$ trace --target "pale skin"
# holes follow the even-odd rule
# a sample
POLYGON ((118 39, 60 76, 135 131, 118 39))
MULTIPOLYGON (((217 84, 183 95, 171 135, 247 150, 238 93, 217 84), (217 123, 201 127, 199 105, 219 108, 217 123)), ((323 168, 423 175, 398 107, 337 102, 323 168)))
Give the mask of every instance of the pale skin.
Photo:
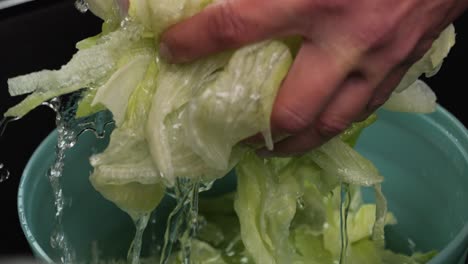
POLYGON ((441 31, 465 11, 468 6, 468 0, 264 0, 225 0, 209 7, 200 13, 171 27, 163 34, 161 49, 167 60, 174 63, 188 62, 210 54, 271 38, 298 35, 304 39, 293 64, 278 93, 271 117, 271 124, 274 134, 284 139, 276 143, 273 151, 261 150, 262 156, 284 156, 300 154, 319 146, 344 130, 353 122, 363 120, 384 103, 412 64, 424 55, 441 31))

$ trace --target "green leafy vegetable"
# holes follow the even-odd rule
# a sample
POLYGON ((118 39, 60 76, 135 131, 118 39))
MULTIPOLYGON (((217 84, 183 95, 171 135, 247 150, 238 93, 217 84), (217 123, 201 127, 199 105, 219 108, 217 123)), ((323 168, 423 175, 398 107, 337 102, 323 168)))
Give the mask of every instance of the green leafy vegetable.
POLYGON ((395 92, 384 105, 383 107, 388 110, 402 112, 425 113, 430 113, 435 111, 436 107, 436 95, 427 84, 420 80, 416 80, 415 82, 406 89, 400 92, 395 92))
POLYGON ((272 148, 272 142, 270 128, 270 116, 274 99, 278 88, 292 62, 292 58, 289 50, 286 45, 278 41, 269 41, 246 47, 236 51, 223 71, 219 72, 217 78, 204 89, 199 89, 188 105, 185 118, 186 122, 186 134, 193 150, 203 158, 205 162, 223 170, 228 168, 232 147, 242 140, 259 132, 263 133, 270 148, 272 148))
POLYGON ((449 25, 440 35, 433 43, 431 48, 426 53, 423 57, 410 68, 396 89, 396 92, 400 92, 407 88, 417 80, 420 76, 424 74, 429 77, 434 75, 440 68, 445 58, 448 54, 450 50, 455 44, 455 29, 453 25, 449 25))
MULTIPOLYGON (((384 249, 384 226, 397 222, 392 214, 387 212, 386 201, 381 189, 383 178, 373 164, 353 149, 363 129, 373 123, 377 117, 373 115, 365 121, 352 125, 347 131, 318 148, 300 157, 260 159, 248 147, 241 145, 241 140, 261 132, 269 149, 274 147, 269 124, 273 104, 280 85, 287 73, 301 42, 301 38, 295 37, 265 41, 182 65, 171 65, 159 59, 158 48, 160 34, 171 25, 200 11, 213 1, 207 0, 129 0, 128 9, 123 7, 125 1, 103 0, 89 0, 88 4, 92 12, 104 20, 101 33, 76 43, 77 52, 69 62, 57 70, 45 70, 7 80, 11 96, 31 93, 24 101, 8 110, 4 115, 21 117, 42 103, 52 98, 79 90, 84 91, 77 112, 79 118, 108 109, 113 115, 116 127, 112 133, 109 145, 103 152, 92 156, 90 162, 94 168, 90 180, 95 189, 133 217, 152 211, 158 206, 167 187, 172 187, 177 178, 210 181, 222 177, 235 166, 238 174, 238 186, 236 196, 225 197, 208 206, 202 202, 200 209, 202 216, 199 236, 192 244, 194 263, 238 263, 253 260, 257 263, 336 263, 340 249, 340 185, 349 184, 351 196, 348 221, 350 246, 347 257, 348 263, 425 263, 433 256, 433 252, 411 256, 399 255, 384 249), (362 204, 360 186, 374 187, 376 195, 376 204, 362 204)), ((423 74, 430 76, 436 73, 456 40, 453 25, 445 29, 424 57, 410 69, 385 107, 397 111, 430 112, 436 108, 436 98, 430 89, 417 79, 423 74)))
POLYGON ((142 30, 140 25, 132 24, 100 37, 94 46, 84 49, 78 51, 67 64, 58 70, 44 70, 26 75, 13 78, 8 80, 9 91, 12 96, 34 92, 23 101, 6 112, 4 116, 14 116, 21 117, 38 106, 43 102, 58 96, 76 91, 83 88, 98 87, 104 83, 113 73, 118 70, 118 63, 121 55, 132 51, 132 49, 139 46, 142 40, 142 30))
POLYGON ((253 154, 246 155, 237 168, 238 182, 238 197, 235 202, 235 208, 239 218, 241 229, 241 235, 246 248, 256 263, 291 263, 295 257, 293 247, 289 241, 289 228, 296 211, 296 203, 299 187, 294 177, 287 177, 280 179, 273 173, 265 163, 253 154))

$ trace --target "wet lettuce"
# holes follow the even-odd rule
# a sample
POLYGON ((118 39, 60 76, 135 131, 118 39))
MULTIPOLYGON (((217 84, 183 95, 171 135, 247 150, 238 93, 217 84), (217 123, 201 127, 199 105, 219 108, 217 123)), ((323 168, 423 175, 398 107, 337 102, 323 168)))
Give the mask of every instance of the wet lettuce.
MULTIPOLYGON (((326 263, 336 261, 339 241, 339 190, 343 184, 350 185, 352 196, 349 219, 350 263, 397 263, 391 261, 400 258, 411 263, 425 258, 400 256, 384 250, 384 226, 395 221, 387 212, 386 202, 380 188, 383 178, 373 164, 353 149, 360 132, 377 118, 372 115, 367 121, 355 124, 343 134, 320 147, 300 157, 261 159, 240 141, 258 133, 263 134, 267 148, 274 148, 269 125, 271 111, 277 91, 291 64, 299 42, 295 40, 269 40, 181 65, 171 65, 160 59, 158 53, 158 40, 161 33, 171 25, 198 12, 212 2, 208 0, 132 0, 128 1, 106 0, 89 0, 88 4, 92 12, 104 20, 101 33, 77 43, 77 52, 69 62, 58 70, 46 70, 9 79, 8 84, 11 96, 29 94, 26 99, 6 112, 5 116, 22 117, 43 102, 58 96, 81 90, 82 96, 77 113, 80 118, 104 110, 112 112, 116 127, 112 133, 109 145, 104 151, 91 157, 90 161, 94 169, 90 178, 92 184, 102 195, 133 216, 152 211, 159 204, 167 187, 172 187, 177 178, 189 178, 195 181, 211 181, 224 176, 235 166, 238 173, 238 189, 231 214, 210 216, 204 228, 227 237, 221 240, 207 230, 204 242, 201 238, 192 248, 200 248, 199 255, 206 258, 203 263, 230 263, 226 254, 218 252, 221 244, 241 252, 241 258, 252 259, 259 263, 326 263), (375 188, 377 205, 363 205, 360 200, 360 186, 371 186, 375 188), (230 221, 238 226, 236 233, 222 228, 221 221, 230 221)), ((453 26, 448 26, 425 56, 411 68, 385 107, 400 111, 430 112, 434 110, 435 98, 428 88, 416 80, 423 74, 434 75, 455 42, 453 26)))

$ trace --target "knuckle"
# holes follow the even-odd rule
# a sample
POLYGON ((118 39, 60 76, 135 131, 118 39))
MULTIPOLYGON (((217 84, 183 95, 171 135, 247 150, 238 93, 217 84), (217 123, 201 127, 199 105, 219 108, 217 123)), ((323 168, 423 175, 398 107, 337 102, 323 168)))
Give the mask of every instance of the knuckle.
POLYGON ((386 60, 394 65, 404 66, 408 67, 411 66, 425 56, 428 51, 431 47, 437 36, 418 37, 418 35, 416 35, 411 38, 408 38, 404 40, 399 39, 395 44, 393 44, 395 48, 387 49, 388 52, 386 60))
POLYGON ((381 58, 381 62, 392 67, 395 65, 400 65, 406 62, 407 58, 412 54, 417 45, 417 38, 413 37, 408 37, 404 38, 402 34, 396 34, 401 31, 400 29, 401 25, 392 19, 387 21, 383 20, 373 24, 369 24, 357 35, 359 44, 365 51, 366 54, 372 58, 377 57, 381 58))
POLYGON ((424 40, 419 44, 414 48, 414 49, 408 56, 404 62, 405 65, 411 65, 415 63, 425 56, 424 55, 428 52, 427 51, 432 47, 433 40, 424 40))
POLYGON ((279 130, 282 133, 295 134, 304 130, 309 127, 310 124, 302 113, 294 110, 289 107, 284 106, 282 107, 277 107, 272 115, 272 123, 275 129, 279 130))
POLYGON ((366 50, 373 52, 377 51, 377 52, 388 47, 388 45, 394 41, 396 29, 398 25, 393 19, 389 18, 383 18, 376 21, 371 21, 374 23, 371 23, 368 21, 361 22, 361 26, 362 30, 356 32, 356 36, 360 45, 366 50))
POLYGON ((345 120, 344 118, 327 116, 324 116, 320 118, 316 124, 315 127, 317 131, 322 137, 327 138, 331 138, 341 133, 347 129, 350 124, 350 122, 345 120))
POLYGON ((209 34, 213 36, 215 41, 220 45, 230 47, 237 44, 237 43, 241 42, 247 32, 247 28, 245 20, 233 6, 231 1, 227 1, 222 4, 220 4, 216 11, 213 14, 212 20, 210 24, 209 30, 209 34))

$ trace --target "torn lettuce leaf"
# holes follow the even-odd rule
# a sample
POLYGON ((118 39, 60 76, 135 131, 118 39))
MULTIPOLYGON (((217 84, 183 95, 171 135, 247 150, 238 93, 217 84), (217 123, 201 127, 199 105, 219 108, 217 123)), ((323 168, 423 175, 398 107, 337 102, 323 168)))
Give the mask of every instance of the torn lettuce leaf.
POLYGON ((395 91, 400 92, 407 88, 417 80, 420 76, 424 74, 429 77, 434 75, 441 66, 445 58, 448 54, 450 50, 455 44, 455 27, 451 24, 445 29, 433 43, 431 48, 427 51, 425 55, 410 68, 403 78, 398 86, 395 91))
POLYGON ((114 19, 118 16, 119 8, 117 4, 116 0, 86 0, 88 7, 92 13, 100 18, 105 21, 107 20, 114 19))
MULTIPOLYGON (((146 130, 143 141, 148 143, 153 163, 170 186, 176 177, 190 177, 213 178, 220 177, 234 165, 243 152, 236 144, 241 140, 260 131, 265 135, 267 147, 272 148, 273 144, 269 130, 269 117, 277 90, 292 61, 291 51, 283 41, 267 41, 248 46, 229 54, 184 65, 161 65, 162 74, 155 81, 158 88, 152 100, 149 122, 143 126, 146 130)), ((129 4, 129 17, 116 29, 87 39, 77 45, 79 50, 68 64, 56 71, 45 71, 11 79, 9 85, 11 95, 33 92, 23 102, 9 110, 6 115, 21 116, 50 98, 79 89, 87 88, 77 114, 81 117, 106 108, 111 111, 118 127, 124 120, 124 114, 128 112, 126 101, 140 79, 151 57, 157 60, 157 37, 165 28, 203 9, 211 1, 201 0, 152 1, 132 0, 129 4), (154 33, 148 35, 148 29, 154 33)), ((109 1, 89 1, 90 9, 104 19, 116 19, 115 11, 122 3, 109 1)), ((440 62, 451 45, 446 43, 453 32, 449 29, 445 31, 428 56, 434 64, 440 62)), ((343 173, 350 173, 340 168, 341 177, 350 177, 356 182, 363 181, 343 173)), ((381 179, 374 174, 374 179, 368 181, 368 185, 381 179)), ((327 162, 322 160, 314 162, 324 167, 327 162)), ((331 166, 335 166, 336 161, 329 161, 331 166)), ((349 157, 353 156, 352 151, 346 152, 349 157)), ((328 150, 333 152, 333 143, 328 150)), ((315 158, 320 159, 320 153, 315 158)))
MULTIPOLYGON (((291 160, 263 160, 250 153, 238 165, 238 188, 235 194, 228 194, 213 198, 200 199, 200 229, 196 239, 210 245, 211 249, 221 253, 224 263, 270 263, 287 264, 291 263, 302 264, 333 264, 339 262, 340 244, 340 186, 325 196, 316 191, 310 200, 306 197, 315 185, 297 176, 289 168, 291 160), (238 219, 233 218, 233 203, 238 219), (235 235, 241 233, 241 240, 235 235), (321 219, 314 223, 313 219, 321 219)), ((409 256, 394 253, 384 248, 383 243, 372 239, 378 209, 375 204, 363 203, 361 199, 361 186, 351 188, 352 196, 350 210, 347 220, 349 245, 345 263, 361 264, 366 263, 372 264, 381 263, 404 263, 417 264, 426 263, 434 256, 436 252, 419 253, 409 256)), ((384 225, 396 225, 396 218, 389 212, 385 217, 384 225)))
POLYGON ((342 182, 362 186, 372 186, 380 183, 383 181, 383 177, 379 173, 376 167, 372 163, 372 162, 362 156, 355 150, 347 144, 342 141, 338 138, 335 138, 330 140, 317 149, 305 154, 305 156, 313 161, 330 177, 337 177, 341 183, 342 182))
POLYGON ((383 106, 383 108, 391 111, 419 113, 430 113, 435 111, 437 104, 437 99, 436 95, 427 84, 418 79, 423 75, 430 77, 434 76, 440 69, 446 56, 448 55, 450 50, 455 44, 456 37, 454 25, 452 24, 445 29, 433 43, 432 46, 421 59, 412 65, 392 94, 387 102, 383 106))
MULTIPOLYGON (((194 239, 191 243, 191 263, 198 264, 228 264, 223 260, 222 253, 211 246, 207 243, 194 239)), ((179 254, 177 259, 175 263, 184 263, 182 256, 179 254)))
MULTIPOLYGON (((166 186, 172 186, 177 177, 210 180, 222 177, 241 160, 238 166, 239 182, 235 211, 239 217, 239 225, 233 215, 208 216, 206 241, 195 242, 194 248, 200 248, 202 263, 229 263, 229 256, 218 251, 225 243, 218 235, 222 234, 243 258, 254 259, 259 263, 325 263, 336 260, 336 251, 338 228, 336 210, 339 201, 333 190, 343 182, 352 184, 354 188, 349 222, 351 242, 350 263, 391 263, 395 259, 403 259, 409 263, 431 258, 432 254, 409 257, 383 251, 383 226, 391 222, 391 214, 386 214, 386 204, 380 185, 383 179, 375 167, 352 148, 364 127, 375 121, 375 117, 354 125, 346 132, 319 148, 301 157, 261 160, 238 142, 257 133, 263 133, 267 147, 273 148, 269 125, 269 119, 276 93, 291 64, 300 42, 299 38, 266 41, 184 65, 170 65, 158 60, 158 40, 161 32, 182 19, 194 15, 212 2, 207 0, 129 0, 128 18, 121 21, 123 1, 103 0, 89 0, 90 9, 105 21, 100 34, 77 43, 78 50, 69 63, 58 70, 47 70, 9 79, 9 90, 12 95, 31 93, 24 101, 9 110, 5 115, 21 117, 45 101, 76 90, 85 89, 77 114, 80 118, 105 109, 112 111, 116 126, 107 149, 93 156, 90 161, 94 168, 90 180, 96 190, 132 216, 152 211, 162 199, 166 186), (376 189, 377 206, 361 205, 359 186, 372 186, 376 189), (223 228, 222 223, 238 224, 238 228, 223 228)), ((403 111, 416 110, 397 97, 414 92, 410 85, 422 74, 429 76, 435 73, 455 41, 453 26, 448 26, 425 56, 413 66, 401 82, 397 91, 410 87, 406 93, 394 94, 397 107, 406 107, 403 111)), ((430 112, 433 101, 429 95, 416 109, 430 112)))
POLYGON ((436 102, 437 98, 435 94, 432 90, 423 80, 417 80, 406 89, 400 92, 394 92, 387 102, 383 106, 384 109, 397 112, 427 113, 435 112, 437 104, 436 102))
POLYGON ((123 66, 118 69, 109 79, 104 85, 98 88, 91 105, 93 107, 100 103, 112 112, 114 121, 117 126, 121 125, 124 119, 125 112, 127 109, 129 98, 132 92, 141 81, 146 73, 149 63, 155 56, 149 51, 136 56, 123 66))
POLYGON ((230 154, 232 147, 242 140, 259 132, 264 134, 267 143, 272 148, 272 142, 270 128, 270 117, 274 100, 278 89, 292 62, 292 57, 287 46, 280 41, 268 41, 242 48, 234 53, 225 69, 218 73, 217 78, 198 91, 190 102, 185 113, 186 123, 185 130, 192 149, 207 163, 219 169, 224 170, 228 167, 230 154))
POLYGON ((121 126, 116 127, 112 133, 108 147, 101 153, 94 155, 90 158, 90 162, 94 169, 92 174, 90 180, 94 188, 101 193, 104 197, 113 202, 123 210, 133 216, 143 213, 148 213, 155 209, 161 200, 165 193, 165 187, 160 178, 160 173, 157 168, 153 163, 148 146, 144 136, 144 126, 147 121, 149 107, 156 88, 154 84, 159 72, 159 68, 155 60, 149 64, 143 78, 129 97, 125 118, 121 126))
POLYGON ((141 17, 143 21, 149 21, 151 25, 144 25, 150 27, 156 36, 159 36, 163 31, 176 23, 197 13, 213 1, 214 0, 173 0, 143 1, 130 1, 130 5, 134 4, 142 4, 146 2, 150 12, 144 12, 145 7, 134 9, 138 12, 135 13, 136 17, 141 17), (150 18, 146 18, 147 14, 150 18))
POLYGON ((280 181, 264 162, 254 154, 250 153, 245 156, 236 169, 238 179, 237 192, 237 197, 235 201, 235 209, 239 219, 241 230, 241 236, 246 248, 256 263, 291 263, 295 256, 295 252, 293 246, 289 241, 290 232, 289 228, 296 211, 296 203, 299 187, 294 177, 288 177, 280 181))
POLYGON ((9 91, 12 96, 32 93, 17 105, 9 109, 4 115, 11 116, 22 117, 30 111, 38 106, 43 102, 58 96, 76 91, 85 88, 100 86, 117 70, 117 64, 121 56, 131 51, 135 46, 139 46, 142 40, 141 31, 141 26, 134 24, 130 24, 108 34, 101 36, 94 46, 84 49, 78 51, 67 64, 63 66, 58 70, 45 70, 9 79, 8 81, 9 91))
MULTIPOLYGON (((160 77, 157 79, 155 84, 158 88, 152 100, 152 104, 149 110, 149 118, 145 130, 145 136, 148 141, 151 154, 156 165, 169 185, 175 184, 175 170, 181 168, 178 166, 186 167, 187 163, 183 164, 173 162, 188 162, 206 167, 202 160, 194 153, 190 147, 190 142, 187 140, 183 129, 186 125, 182 117, 187 105, 192 98, 195 91, 205 86, 217 76, 217 72, 221 70, 228 61, 230 55, 226 54, 212 57, 189 64, 180 66, 163 63, 161 65, 160 77)), ((181 176, 191 176, 190 167, 187 172, 181 176)), ((204 175, 195 175, 192 177, 200 177, 204 175)))

